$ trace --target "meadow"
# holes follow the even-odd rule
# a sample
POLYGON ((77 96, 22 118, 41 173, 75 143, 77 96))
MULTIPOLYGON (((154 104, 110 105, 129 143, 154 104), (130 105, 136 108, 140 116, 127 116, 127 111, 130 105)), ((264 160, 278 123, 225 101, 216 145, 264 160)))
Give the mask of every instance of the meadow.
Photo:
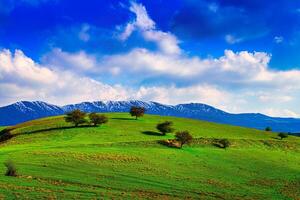
POLYGON ((11 127, 11 133, 14 137, 0 144, 0 199, 126 199, 252 199, 273 199, 300 200, 300 138, 293 136, 280 140, 275 133, 190 119, 152 115, 147 115, 136 120, 127 113, 106 113, 109 119, 108 123, 97 127, 82 126, 76 128, 65 122, 63 116, 45 118, 28 122, 11 127), (156 130, 156 124, 167 120, 172 121, 176 131, 187 130, 193 135, 194 139, 191 145, 186 145, 181 149, 164 146, 158 141, 175 138, 173 133, 162 136, 156 130), (4 176, 6 169, 2 163, 8 160, 13 161, 18 169, 18 177, 4 176), (224 149, 213 146, 213 140, 223 138, 229 139, 231 144, 229 148, 224 149))

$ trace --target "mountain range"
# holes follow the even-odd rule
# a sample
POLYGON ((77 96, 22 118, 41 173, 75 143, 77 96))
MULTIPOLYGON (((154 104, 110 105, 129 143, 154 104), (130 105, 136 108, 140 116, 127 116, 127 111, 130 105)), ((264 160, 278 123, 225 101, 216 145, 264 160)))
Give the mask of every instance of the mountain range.
POLYGON ((73 104, 62 106, 58 106, 39 101, 22 101, 6 106, 0 108, 0 126, 7 126, 43 117, 61 115, 72 110, 77 109, 87 112, 128 112, 131 106, 143 106, 148 114, 155 114, 167 116, 172 116, 190 118, 220 123, 247 127, 259 129, 264 129, 269 126, 275 131, 289 132, 297 134, 300 130, 300 119, 294 118, 287 118, 271 117, 257 113, 252 113, 234 114, 226 112, 205 104, 195 103, 172 105, 166 105, 155 102, 148 102, 134 100, 130 101, 109 101, 85 102, 77 104, 73 104))

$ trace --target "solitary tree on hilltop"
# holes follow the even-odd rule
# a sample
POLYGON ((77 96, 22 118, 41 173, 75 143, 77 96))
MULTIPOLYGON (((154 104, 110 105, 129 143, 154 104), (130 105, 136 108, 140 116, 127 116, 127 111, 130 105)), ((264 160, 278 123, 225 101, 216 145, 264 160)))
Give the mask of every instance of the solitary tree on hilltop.
POLYGON ((272 131, 272 128, 271 127, 267 127, 266 126, 265 131, 270 132, 272 131))
POLYGON ((138 117, 142 117, 143 116, 145 112, 145 108, 141 107, 132 106, 130 110, 130 112, 131 116, 135 116, 136 118, 135 117, 136 121, 138 117))
POLYGON ((187 131, 178 131, 180 132, 176 132, 175 138, 176 136, 176 140, 180 142, 180 147, 181 149, 184 144, 189 144, 192 140, 193 138, 191 134, 187 131))
POLYGON ((288 137, 288 135, 289 134, 285 133, 282 132, 278 134, 278 138, 279 136, 281 140, 288 137))
POLYGON ((91 122, 94 126, 100 125, 108 122, 108 118, 104 115, 102 115, 95 113, 90 113, 89 116, 89 118, 91 122))
POLYGON ((67 113, 65 117, 65 121, 69 123, 72 123, 76 126, 74 127, 78 127, 78 125, 83 124, 87 122, 85 118, 86 117, 86 113, 81 111, 78 109, 67 113))
POLYGON ((173 127, 172 129, 173 122, 169 121, 165 121, 165 122, 157 124, 156 128, 163 134, 161 135, 166 135, 166 133, 170 133, 174 131, 173 127))

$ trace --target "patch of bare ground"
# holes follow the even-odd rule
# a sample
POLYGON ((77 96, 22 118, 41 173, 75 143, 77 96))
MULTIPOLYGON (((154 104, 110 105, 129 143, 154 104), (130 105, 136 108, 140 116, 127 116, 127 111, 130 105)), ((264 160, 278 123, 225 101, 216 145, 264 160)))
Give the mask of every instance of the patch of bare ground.
POLYGON ((295 180, 286 182, 282 188, 281 187, 280 193, 287 197, 292 199, 295 200, 300 200, 300 179, 295 180))
POLYGON ((203 183, 215 186, 221 188, 231 188, 233 187, 229 184, 218 180, 212 179, 208 179, 203 183))
POLYGON ((88 161, 96 161, 94 162, 106 160, 116 162, 139 162, 143 160, 139 157, 135 156, 130 156, 123 154, 106 153, 92 154, 82 153, 62 152, 50 152, 34 151, 36 152, 32 152, 29 154, 35 155, 39 155, 64 158, 71 160, 88 161))
POLYGON ((280 182, 280 180, 270 179, 253 179, 251 180, 247 183, 254 186, 256 185, 264 187, 268 187, 275 186, 280 182))

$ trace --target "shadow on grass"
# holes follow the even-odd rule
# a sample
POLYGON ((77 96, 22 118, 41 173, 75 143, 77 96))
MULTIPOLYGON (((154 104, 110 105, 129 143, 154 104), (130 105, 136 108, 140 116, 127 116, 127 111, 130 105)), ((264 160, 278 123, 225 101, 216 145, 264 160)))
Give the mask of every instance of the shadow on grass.
POLYGON ((279 137, 271 137, 272 139, 281 140, 279 137))
POLYGON ((137 119, 133 118, 112 118, 110 119, 119 120, 134 120, 135 121, 137 119))
POLYGON ((20 133, 13 134, 10 132, 14 130, 14 128, 10 128, 4 129, 1 131, 0 132, 0 142, 4 142, 14 137, 21 135, 28 135, 38 133, 49 132, 47 131, 62 130, 73 129, 84 128, 95 127, 97 126, 89 125, 83 125, 79 126, 76 127, 74 126, 56 127, 43 129, 42 129, 31 131, 24 132, 20 133))
POLYGON ((79 126, 76 126, 78 127, 72 126, 57 127, 42 129, 31 131, 20 133, 15 135, 21 135, 30 134, 39 133, 51 131, 60 130, 74 129, 83 128, 90 128, 95 127, 97 126, 89 125, 83 125, 79 126))
POLYGON ((163 135, 157 132, 151 131, 142 131, 143 134, 148 135, 159 136, 163 136, 163 135))

